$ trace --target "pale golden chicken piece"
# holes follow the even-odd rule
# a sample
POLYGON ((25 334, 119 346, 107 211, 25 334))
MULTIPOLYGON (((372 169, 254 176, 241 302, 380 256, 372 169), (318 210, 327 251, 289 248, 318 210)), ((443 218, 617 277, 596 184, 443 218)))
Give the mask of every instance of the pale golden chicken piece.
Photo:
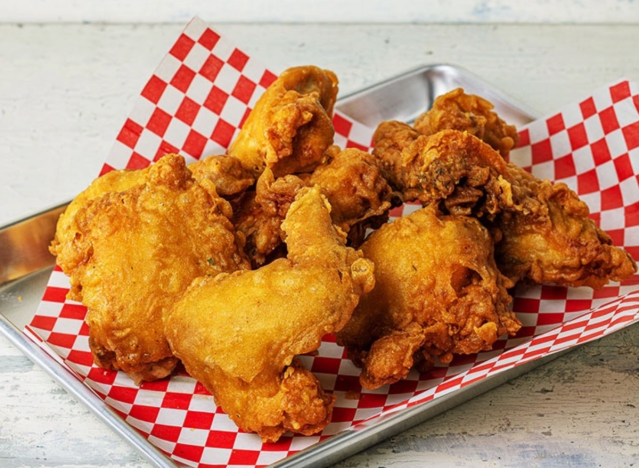
MULTIPOLYGON (((56 257, 57 264, 65 271, 72 268, 79 253, 73 248, 77 246, 76 239, 80 236, 79 227, 75 220, 76 214, 94 200, 110 192, 122 192, 137 185, 143 184, 148 170, 117 170, 108 172, 95 180, 69 204, 58 220, 54 238, 49 248, 50 252, 56 257)), ((77 301, 82 301, 80 286, 72 283, 68 298, 77 301)))
POLYGON ((241 130, 229 148, 229 154, 239 159, 246 170, 251 171, 256 179, 267 167, 271 168, 276 177, 296 173, 311 171, 320 164, 327 148, 333 143, 334 131, 332 120, 333 109, 338 89, 338 80, 333 72, 313 66, 302 66, 287 69, 264 92, 249 115, 241 130))
POLYGON ((87 307, 86 321, 89 327, 89 342, 95 363, 104 368, 124 371, 136 382, 162 378, 170 374, 178 361, 171 352, 164 335, 163 318, 166 311, 195 278, 249 267, 229 219, 231 214, 228 202, 216 196, 212 183, 204 181, 205 188, 196 182, 180 156, 167 155, 145 171, 140 184, 121 192, 109 192, 88 202, 77 211, 73 219, 77 230, 73 239, 56 245, 55 252, 66 261, 60 266, 70 278, 73 289, 80 292, 83 304, 87 307))
POLYGON ((324 392, 316 378, 297 361, 294 356, 318 350, 323 335, 340 330, 346 324, 361 295, 371 290, 374 284, 374 266, 360 252, 344 246, 345 235, 331 223, 329 204, 316 188, 301 190, 288 212, 282 228, 286 235, 288 258, 280 258, 260 269, 197 279, 170 311, 165 322, 167 336, 175 355, 181 359, 190 375, 197 379, 213 394, 215 401, 242 430, 258 433, 264 441, 276 441, 286 431, 304 434, 320 432, 330 421, 335 397, 324 392))
POLYGON ((345 328, 337 334, 337 342, 346 347, 349 357, 362 368, 360 383, 364 388, 373 389, 403 379, 414 366, 422 371, 428 370, 438 358, 443 363, 450 362, 454 354, 469 354, 490 350, 497 339, 507 333, 514 336, 521 324, 510 309, 511 299, 506 289, 513 285, 496 267, 493 254, 493 243, 489 233, 476 219, 463 216, 442 215, 435 206, 429 206, 385 225, 371 235, 361 246, 365 256, 374 262, 376 287, 363 297, 345 328))
POLYGON ((517 145, 519 139, 516 127, 503 121, 493 109, 493 104, 484 98, 470 94, 466 94, 462 88, 458 88, 436 98, 430 110, 417 118, 414 124, 415 129, 426 135, 431 135, 443 130, 450 129, 466 131, 484 141, 500 153, 506 160, 511 149, 517 145))
POLYGON ((587 206, 563 183, 554 184, 537 178, 511 163, 506 163, 496 151, 478 138, 468 133, 455 130, 444 130, 430 136, 421 135, 407 125, 399 122, 383 122, 375 133, 375 149, 373 153, 384 174, 395 188, 403 194, 405 201, 417 199, 425 206, 436 205, 444 212, 459 215, 471 215, 481 219, 494 235, 498 267, 514 282, 525 280, 537 283, 549 283, 565 286, 588 286, 599 289, 610 281, 622 281, 633 275, 637 267, 628 253, 612 245, 609 237, 590 220, 587 206))

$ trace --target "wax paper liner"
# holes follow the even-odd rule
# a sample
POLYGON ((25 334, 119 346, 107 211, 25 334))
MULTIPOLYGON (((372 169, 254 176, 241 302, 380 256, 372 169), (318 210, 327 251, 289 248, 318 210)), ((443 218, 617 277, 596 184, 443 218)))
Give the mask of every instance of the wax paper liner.
MULTIPOLYGON (((390 414, 429 401, 477 381, 529 361, 602 337, 639 320, 639 282, 637 275, 622 285, 613 284, 595 292, 587 288, 535 287, 517 288, 513 308, 524 325, 516 337, 498 340, 493 351, 455 358, 449 366, 439 366, 426 374, 411 373, 407 379, 371 392, 359 388, 358 371, 330 336, 325 338, 317 356, 302 356, 303 363, 317 375, 326 390, 338 396, 331 424, 317 436, 285 436, 276 444, 263 444, 256 435, 244 433, 215 405, 211 396, 199 383, 184 373, 138 387, 123 373, 103 370, 93 365, 89 348, 84 306, 65 299, 70 284, 60 269, 55 267, 38 310, 25 332, 70 370, 129 423, 175 461, 192 466, 257 466, 270 464, 341 431, 364 424, 372 424, 390 414)), ((277 76, 201 21, 195 18, 185 29, 143 89, 114 144, 101 173, 117 168, 143 168, 166 153, 180 153, 191 163, 203 156, 224 153, 261 93, 277 76)), ((521 147, 512 153, 512 160, 538 176, 568 183, 592 209, 592 217, 610 234, 615 244, 626 248, 635 258, 639 258, 639 101, 637 86, 624 79, 521 129, 521 147)), ((335 116, 336 144, 370 149, 372 130, 339 113, 335 116)), ((414 205, 407 205, 392 212, 394 218, 419 208, 414 205)))

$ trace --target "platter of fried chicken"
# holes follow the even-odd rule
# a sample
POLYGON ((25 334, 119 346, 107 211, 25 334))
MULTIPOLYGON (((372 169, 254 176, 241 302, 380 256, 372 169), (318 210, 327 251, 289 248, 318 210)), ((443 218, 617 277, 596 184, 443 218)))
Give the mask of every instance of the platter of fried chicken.
POLYGON ((125 373, 137 384, 166 379, 182 368, 208 390, 217 405, 242 431, 259 435, 263 442, 275 443, 285 434, 319 434, 331 421, 335 399, 299 357, 315 353, 329 334, 359 370, 359 385, 368 391, 400 382, 412 372, 424 373, 457 357, 488 351, 504 336, 516 336, 522 325, 512 306, 514 286, 538 284, 598 289, 628 279, 638 271, 634 259, 590 218, 588 206, 567 185, 537 178, 509 160, 509 152, 518 145, 518 130, 500 118, 489 101, 458 88, 437 97, 431 109, 412 122, 379 121, 370 151, 334 145, 333 112, 338 93, 336 74, 311 65, 286 69, 263 93, 225 154, 206 156, 189 165, 181 155, 167 154, 145 169, 109 171, 94 181, 62 214, 50 249, 71 285, 68 298, 86 306, 90 350, 97 367, 125 373), (393 209, 411 204, 410 213, 394 220, 393 209))

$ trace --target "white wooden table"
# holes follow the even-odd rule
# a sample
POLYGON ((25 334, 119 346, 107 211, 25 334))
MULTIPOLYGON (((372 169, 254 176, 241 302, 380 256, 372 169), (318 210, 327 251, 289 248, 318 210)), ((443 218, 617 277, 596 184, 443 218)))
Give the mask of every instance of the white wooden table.
MULTIPOLYGON (((0 225, 72 198, 95 177, 133 101, 154 68, 180 32, 182 25, 107 26, 97 25, 8 25, 0 25, 0 225)), ((634 326, 584 347, 338 464, 341 468, 361 466, 446 467, 510 466, 555 467, 637 466, 639 459, 639 326, 634 326)), ((465 25, 212 25, 277 71, 298 64, 316 64, 337 72, 344 93, 426 63, 451 63, 463 66, 534 109, 546 114, 583 96, 596 87, 622 77, 639 80, 639 27, 635 25, 465 25)), ((9 468, 28 466, 73 467, 145 467, 149 464, 7 342, 0 337, 0 466, 9 468)))

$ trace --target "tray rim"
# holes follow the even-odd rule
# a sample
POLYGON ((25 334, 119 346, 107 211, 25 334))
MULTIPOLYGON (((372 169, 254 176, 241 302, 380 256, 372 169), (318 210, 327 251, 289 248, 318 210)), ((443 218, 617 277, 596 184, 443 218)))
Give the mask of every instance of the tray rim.
MULTIPOLYGON (((274 468, 290 468, 310 465, 324 467, 342 460, 402 431, 427 420, 443 412, 467 401, 577 348, 576 346, 570 349, 550 354, 453 391, 436 399, 395 412, 372 424, 349 428, 295 453, 270 465, 274 468)), ((37 365, 131 446, 148 461, 159 468, 172 468, 181 466, 150 442, 139 432, 122 418, 67 368, 50 355, 22 330, 18 329, 0 310, 0 333, 37 365)), ((488 89, 511 107, 533 120, 541 115, 514 99, 483 79, 462 67, 447 62, 421 65, 341 96, 336 103, 335 109, 340 110, 340 104, 359 95, 381 89, 396 81, 431 70, 438 71, 450 70, 488 89)), ((21 219, 11 221, 0 227, 0 231, 69 205, 70 201, 57 203, 21 219)), ((2 287, 10 283, 26 279, 29 275, 0 285, 2 287)))

